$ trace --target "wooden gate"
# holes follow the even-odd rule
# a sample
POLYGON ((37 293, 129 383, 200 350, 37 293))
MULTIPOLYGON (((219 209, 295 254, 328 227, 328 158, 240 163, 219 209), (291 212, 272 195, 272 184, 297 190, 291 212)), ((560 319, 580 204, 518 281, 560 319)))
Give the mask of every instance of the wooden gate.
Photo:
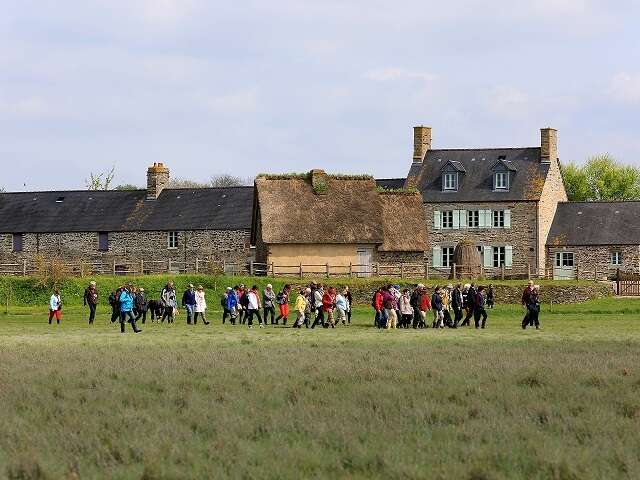
POLYGON ((640 296, 640 275, 628 274, 623 273, 618 270, 617 275, 617 294, 620 296, 640 296))

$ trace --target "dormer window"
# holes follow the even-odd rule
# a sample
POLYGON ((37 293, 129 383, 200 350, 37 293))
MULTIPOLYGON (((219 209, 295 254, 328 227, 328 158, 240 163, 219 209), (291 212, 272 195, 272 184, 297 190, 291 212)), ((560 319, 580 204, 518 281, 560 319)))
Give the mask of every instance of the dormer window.
POLYGON ((443 174, 443 191, 458 191, 458 172, 447 172, 443 174))
POLYGON ((508 190, 509 187, 508 182, 508 172, 496 172, 495 175, 495 179, 494 184, 495 186, 495 190, 508 190))

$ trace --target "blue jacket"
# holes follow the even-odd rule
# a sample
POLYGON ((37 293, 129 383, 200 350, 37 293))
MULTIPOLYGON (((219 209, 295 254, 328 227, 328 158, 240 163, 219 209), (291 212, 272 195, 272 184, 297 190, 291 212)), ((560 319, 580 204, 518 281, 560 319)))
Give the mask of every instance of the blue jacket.
POLYGON ((134 304, 134 299, 132 294, 128 290, 123 290, 120 295, 120 312, 128 312, 133 310, 134 304))
POLYGON ((226 306, 227 310, 232 310, 236 307, 238 303, 238 299, 236 293, 234 292, 230 292, 226 297, 226 306))
POLYGON ((192 289, 187 289, 184 293, 182 299, 182 305, 185 306, 189 305, 190 306, 195 306, 196 304, 195 291, 190 290, 192 289))

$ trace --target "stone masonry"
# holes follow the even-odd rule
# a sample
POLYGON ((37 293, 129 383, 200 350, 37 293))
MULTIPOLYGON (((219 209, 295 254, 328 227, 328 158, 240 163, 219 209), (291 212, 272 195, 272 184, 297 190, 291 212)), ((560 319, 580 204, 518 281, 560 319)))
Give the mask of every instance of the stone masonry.
POLYGON ((563 247, 547 246, 547 259, 546 263, 548 271, 551 272, 554 266, 556 252, 572 252, 574 255, 574 262, 576 269, 576 275, 578 279, 594 279, 597 270, 598 278, 614 278, 617 270, 627 273, 640 274, 640 246, 636 245, 623 245, 621 246, 569 246, 563 247), (620 252, 621 256, 622 264, 618 266, 611 264, 611 252, 620 252))

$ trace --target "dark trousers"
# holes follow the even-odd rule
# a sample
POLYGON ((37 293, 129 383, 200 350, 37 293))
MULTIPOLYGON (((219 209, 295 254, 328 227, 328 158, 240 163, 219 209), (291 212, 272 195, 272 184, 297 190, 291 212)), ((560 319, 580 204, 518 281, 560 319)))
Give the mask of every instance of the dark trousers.
POLYGON ((205 312, 195 312, 194 317, 194 325, 197 324, 198 317, 201 316, 204 324, 207 325, 210 323, 206 320, 205 312))
POLYGON ((93 324, 95 319, 97 306, 98 305, 89 303, 88 305, 89 307, 90 312, 89 317, 89 324, 93 324))
POLYGON ((277 323, 275 319, 276 315, 275 314, 275 308, 273 305, 269 307, 264 307, 263 311, 265 324, 269 323, 269 315, 271 318, 270 322, 272 325, 277 323))
POLYGON ((454 307, 454 328, 456 328, 463 317, 463 313, 462 309, 454 307))
POLYGON ((473 316, 475 319, 475 309, 471 307, 468 307, 467 309, 467 313, 461 325, 462 326, 466 326, 470 324, 470 320, 473 316))
POLYGON ((142 319, 142 323, 145 324, 146 321, 147 311, 146 309, 142 310, 138 310, 135 319, 137 321, 141 319, 142 319))
POLYGON ((402 319, 401 326, 404 328, 410 328, 414 315, 412 314, 402 314, 402 319))
POLYGON ((487 318, 487 314, 485 309, 483 308, 485 307, 477 307, 474 311, 474 317, 475 327, 478 328, 480 327, 485 328, 487 318), (482 321, 480 322, 481 318, 482 316, 482 321))
POLYGON ((121 333, 125 333, 125 325, 127 322, 130 323, 134 332, 137 332, 138 330, 136 326, 136 321, 132 311, 125 311, 120 313, 120 321, 121 333))
POLYGON ((112 307, 112 311, 111 320, 112 323, 119 319, 120 315, 120 313, 117 307, 112 307))
POLYGON ((322 308, 318 308, 316 312, 316 316, 311 328, 315 328, 316 325, 324 325, 325 318, 324 317, 324 312, 322 308))
POLYGON ((522 322, 522 327, 524 330, 528 326, 534 326, 539 329, 539 313, 538 309, 534 306, 527 306, 527 313, 524 318, 522 322))
POLYGON ((383 310, 376 311, 375 318, 375 325, 379 328, 386 328, 386 326, 388 319, 387 313, 385 309, 381 309, 383 310))
POLYGON ((164 310, 161 320, 163 322, 164 322, 166 318, 168 323, 174 323, 174 311, 173 307, 165 307, 164 310))
POLYGON ((346 312, 347 316, 347 320, 348 324, 351 324, 352 312, 352 308, 353 307, 349 306, 349 310, 346 312))
POLYGON ((259 324, 263 324, 263 320, 260 314, 260 311, 256 309, 249 309, 247 310, 246 319, 248 322, 249 327, 250 325, 251 327, 253 323, 253 319, 254 315, 258 317, 259 324))

